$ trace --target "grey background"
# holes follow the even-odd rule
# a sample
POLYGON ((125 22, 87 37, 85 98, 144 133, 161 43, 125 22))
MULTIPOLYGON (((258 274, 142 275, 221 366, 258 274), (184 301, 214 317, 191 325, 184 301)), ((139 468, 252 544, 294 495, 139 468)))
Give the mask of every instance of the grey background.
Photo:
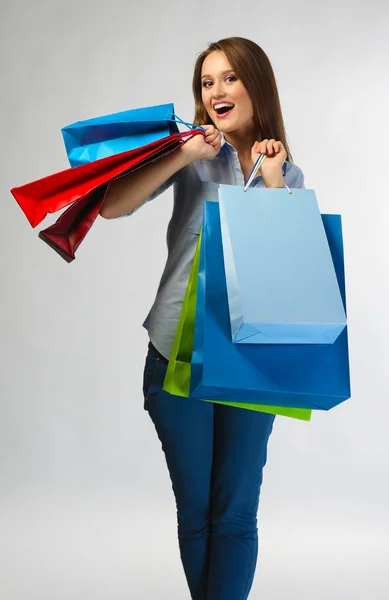
MULTIPOLYGON (((1 242, 0 596, 9 600, 109 600, 167 598, 174 600, 189 598, 178 552, 175 503, 161 447, 148 414, 143 411, 142 374, 148 336, 141 326, 154 297, 166 257, 165 234, 173 203, 170 191, 129 218, 109 221, 99 218, 69 266, 39 239, 8 190, 68 167, 59 128, 74 121, 146 105, 174 102, 177 113, 187 121, 193 118, 191 82, 195 56, 210 42, 233 34, 251 38, 261 45, 270 58, 276 74, 287 132, 294 160, 304 170, 307 188, 314 188, 322 212, 343 214, 353 398, 327 413, 315 414, 310 424, 277 417, 270 443, 259 512, 260 550, 256 575, 250 599, 388 599, 388 361, 389 357, 388 276, 388 194, 387 139, 389 12, 386 1, 290 2, 182 1, 149 3, 36 0, 1 3, 1 242)), ((58 212, 45 220, 44 227, 58 219, 58 212)))

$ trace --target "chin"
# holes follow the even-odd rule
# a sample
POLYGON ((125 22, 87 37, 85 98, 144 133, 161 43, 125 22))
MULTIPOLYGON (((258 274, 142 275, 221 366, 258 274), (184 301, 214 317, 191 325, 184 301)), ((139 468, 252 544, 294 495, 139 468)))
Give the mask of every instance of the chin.
POLYGON ((228 132, 232 131, 236 128, 236 124, 227 123, 225 119, 219 119, 215 118, 215 120, 213 120, 215 126, 218 130, 228 132))
POLYGON ((224 124, 223 122, 219 124, 221 125, 216 124, 215 126, 220 132, 225 133, 232 133, 238 129, 239 128, 235 125, 233 124, 228 125, 227 123, 224 124))
POLYGON ((241 127, 241 125, 236 123, 236 121, 228 123, 223 119, 219 119, 216 117, 214 117, 208 113, 212 122, 216 129, 223 133, 231 133, 235 131, 241 127))

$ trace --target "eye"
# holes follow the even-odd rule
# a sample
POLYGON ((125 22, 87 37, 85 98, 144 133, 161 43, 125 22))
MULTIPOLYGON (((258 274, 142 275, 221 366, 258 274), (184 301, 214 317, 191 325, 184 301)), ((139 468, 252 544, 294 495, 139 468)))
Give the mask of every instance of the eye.
MULTIPOLYGON (((226 77, 226 81, 231 80, 233 83, 233 81, 237 81, 238 79, 235 75, 231 75, 226 77)), ((205 81, 204 81, 202 85, 205 88, 209 88, 209 85, 207 84, 211 84, 213 83, 209 80, 205 81)))

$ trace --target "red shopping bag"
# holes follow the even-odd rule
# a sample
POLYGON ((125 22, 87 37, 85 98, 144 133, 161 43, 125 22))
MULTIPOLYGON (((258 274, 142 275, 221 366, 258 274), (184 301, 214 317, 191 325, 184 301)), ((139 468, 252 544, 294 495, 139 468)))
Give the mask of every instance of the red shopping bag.
POLYGON ((64 212, 55 224, 40 232, 39 237, 47 243, 63 257, 68 263, 75 259, 74 253, 86 235, 100 211, 108 184, 114 178, 134 171, 174 151, 195 135, 204 134, 202 130, 196 129, 186 132, 176 133, 139 148, 111 156, 74 168, 70 168, 19 187, 12 188, 11 192, 28 219, 32 227, 36 227, 49 213, 53 213, 71 204, 70 208, 64 212))
POLYGON ((75 252, 93 224, 98 215, 103 202, 108 183, 105 183, 82 197, 71 205, 59 218, 53 225, 39 232, 38 237, 48 244, 52 248, 68 263, 75 259, 75 252))

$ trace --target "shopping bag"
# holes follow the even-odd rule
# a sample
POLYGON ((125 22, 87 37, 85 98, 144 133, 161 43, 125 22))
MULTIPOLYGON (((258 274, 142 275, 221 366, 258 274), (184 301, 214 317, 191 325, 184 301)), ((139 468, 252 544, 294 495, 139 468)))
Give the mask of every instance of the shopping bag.
MULTIPOLYGON (((223 258, 223 251, 218 203, 206 201, 204 205, 203 236, 203 251, 200 256, 195 329, 191 366, 190 397, 253 404, 261 403, 268 405, 325 410, 329 410, 350 397, 350 389, 347 326, 333 344, 274 344, 262 345, 233 343, 231 339, 230 319, 223 258)), ((341 220, 340 215, 321 215, 329 245, 345 311, 346 307, 341 220)))
POLYGON ((36 227, 49 213, 53 213, 71 204, 75 203, 54 225, 42 231, 40 237, 54 248, 68 263, 75 259, 74 253, 93 223, 102 205, 107 184, 114 178, 131 172, 163 157, 174 151, 194 135, 203 134, 199 128, 191 131, 176 133, 143 147, 107 157, 75 168, 71 168, 10 190, 32 226, 36 227))
MULTIPOLYGON (((162 389, 171 394, 188 398, 190 394, 191 361, 193 345, 194 329, 196 314, 196 301, 199 271, 200 255, 202 240, 201 231, 193 260, 188 283, 172 348, 162 389)), ((221 402, 210 400, 209 401, 241 408, 290 417, 308 421, 311 417, 311 410, 251 404, 228 402, 221 402)))
POLYGON ((116 154, 144 146, 165 137, 178 132, 177 124, 169 118, 169 114, 175 113, 173 103, 160 105, 134 109, 77 122, 61 128, 62 134, 70 165, 75 167, 116 154))
POLYGON ((190 369, 193 341, 196 307, 197 281, 199 268, 200 252, 202 234, 200 233, 193 261, 176 331, 163 385, 163 390, 171 394, 185 397, 189 397, 190 381, 190 369))
POLYGON ((62 214, 54 224, 39 232, 38 237, 41 239, 60 255, 68 263, 75 259, 75 253, 81 243, 92 226, 98 215, 103 202, 108 184, 106 183, 101 185, 75 202, 66 210, 62 214))
POLYGON ((330 344, 334 342, 346 326, 346 317, 328 243, 314 190, 310 189, 292 189, 290 195, 285 188, 250 188, 243 195, 241 186, 219 185, 219 197, 221 225, 232 340, 236 343, 255 344, 330 344))
POLYGON ((151 161, 167 152, 177 148, 188 139, 194 135, 199 134, 199 129, 194 131, 174 134, 143 147, 107 157, 75 168, 70 168, 18 187, 13 187, 11 191, 30 223, 32 227, 36 227, 49 213, 53 213, 71 204, 87 194, 100 185, 128 172, 145 165, 146 161, 151 161))

